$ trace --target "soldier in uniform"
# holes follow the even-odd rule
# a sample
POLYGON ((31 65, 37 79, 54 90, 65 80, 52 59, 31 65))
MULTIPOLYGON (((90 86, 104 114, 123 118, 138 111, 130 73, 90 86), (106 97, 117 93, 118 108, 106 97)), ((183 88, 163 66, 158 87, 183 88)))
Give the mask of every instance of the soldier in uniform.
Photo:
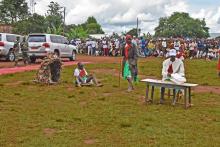
POLYGON ((28 42, 27 42, 25 37, 24 36, 22 43, 21 44, 21 48, 23 61, 25 65, 29 64, 30 62, 28 54, 28 42))
POLYGON ((20 41, 20 37, 17 36, 16 40, 14 44, 13 50, 15 57, 15 66, 17 66, 18 65, 19 57, 20 43, 19 39, 20 41))

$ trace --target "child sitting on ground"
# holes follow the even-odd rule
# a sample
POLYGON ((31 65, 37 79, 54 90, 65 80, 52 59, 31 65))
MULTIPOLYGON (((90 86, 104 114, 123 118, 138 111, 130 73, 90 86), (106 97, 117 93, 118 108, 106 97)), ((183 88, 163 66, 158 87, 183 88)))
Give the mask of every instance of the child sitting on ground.
POLYGON ((88 75, 87 71, 85 70, 84 66, 80 61, 77 65, 77 67, 74 72, 74 76, 76 81, 75 82, 76 86, 79 87, 91 85, 95 84, 98 87, 104 86, 100 83, 99 83, 94 75, 88 75))

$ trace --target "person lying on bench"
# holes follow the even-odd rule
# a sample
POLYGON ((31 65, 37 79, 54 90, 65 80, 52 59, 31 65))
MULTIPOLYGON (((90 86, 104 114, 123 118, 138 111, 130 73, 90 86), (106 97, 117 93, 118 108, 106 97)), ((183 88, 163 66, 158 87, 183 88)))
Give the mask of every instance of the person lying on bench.
POLYGON ((88 86, 95 84, 98 87, 104 86, 98 82, 95 76, 95 75, 90 74, 89 76, 85 68, 84 67, 84 66, 80 61, 77 65, 77 67, 74 72, 74 76, 76 79, 75 83, 77 87, 88 86))

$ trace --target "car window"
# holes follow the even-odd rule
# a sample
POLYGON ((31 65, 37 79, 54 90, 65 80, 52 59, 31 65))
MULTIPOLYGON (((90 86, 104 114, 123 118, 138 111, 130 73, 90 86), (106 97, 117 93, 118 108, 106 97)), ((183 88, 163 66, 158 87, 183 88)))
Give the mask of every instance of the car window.
POLYGON ((9 42, 15 42, 16 40, 16 36, 14 35, 6 35, 6 40, 9 42))
POLYGON ((0 41, 2 41, 2 34, 0 34, 0 41))
POLYGON ((57 36, 57 43, 63 44, 63 40, 61 36, 57 36))
POLYGON ((63 42, 62 40, 63 44, 68 44, 69 42, 64 36, 63 38, 63 42))
POLYGON ((55 36, 50 36, 51 42, 56 43, 57 43, 57 37, 55 36))
POLYGON ((46 36, 44 35, 30 35, 28 38, 28 42, 46 42, 46 36))

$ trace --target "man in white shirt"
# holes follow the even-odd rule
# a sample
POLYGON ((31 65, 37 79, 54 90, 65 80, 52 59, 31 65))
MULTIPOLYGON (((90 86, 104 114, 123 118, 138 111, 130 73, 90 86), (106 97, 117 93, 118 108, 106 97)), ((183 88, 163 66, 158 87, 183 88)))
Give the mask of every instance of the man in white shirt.
POLYGON ((92 52, 91 50, 91 55, 95 55, 96 49, 96 41, 94 39, 92 42, 91 40, 92 52))
POLYGON ((108 43, 106 39, 105 38, 102 42, 103 48, 104 56, 108 56, 109 54, 108 43))
MULTIPOLYGON (((171 80, 171 75, 173 74, 177 74, 182 77, 186 76, 185 75, 184 65, 183 61, 177 58, 176 57, 177 54, 175 49, 171 49, 169 52, 169 54, 170 58, 169 58, 163 62, 162 77, 163 77, 162 79, 163 81, 170 80, 171 80)), ((164 100, 165 88, 161 88, 161 96, 160 103, 163 104, 164 102, 164 100)), ((175 90, 174 88, 174 92, 175 94, 175 90)))
POLYGON ((92 53, 92 41, 90 40, 89 39, 86 43, 86 44, 88 48, 88 55, 91 55, 92 53))
POLYGON ((175 51, 179 51, 180 47, 180 41, 176 40, 174 43, 174 48, 177 50, 175 51))
POLYGON ((167 43, 165 39, 163 39, 162 44, 163 49, 167 49, 167 43))

